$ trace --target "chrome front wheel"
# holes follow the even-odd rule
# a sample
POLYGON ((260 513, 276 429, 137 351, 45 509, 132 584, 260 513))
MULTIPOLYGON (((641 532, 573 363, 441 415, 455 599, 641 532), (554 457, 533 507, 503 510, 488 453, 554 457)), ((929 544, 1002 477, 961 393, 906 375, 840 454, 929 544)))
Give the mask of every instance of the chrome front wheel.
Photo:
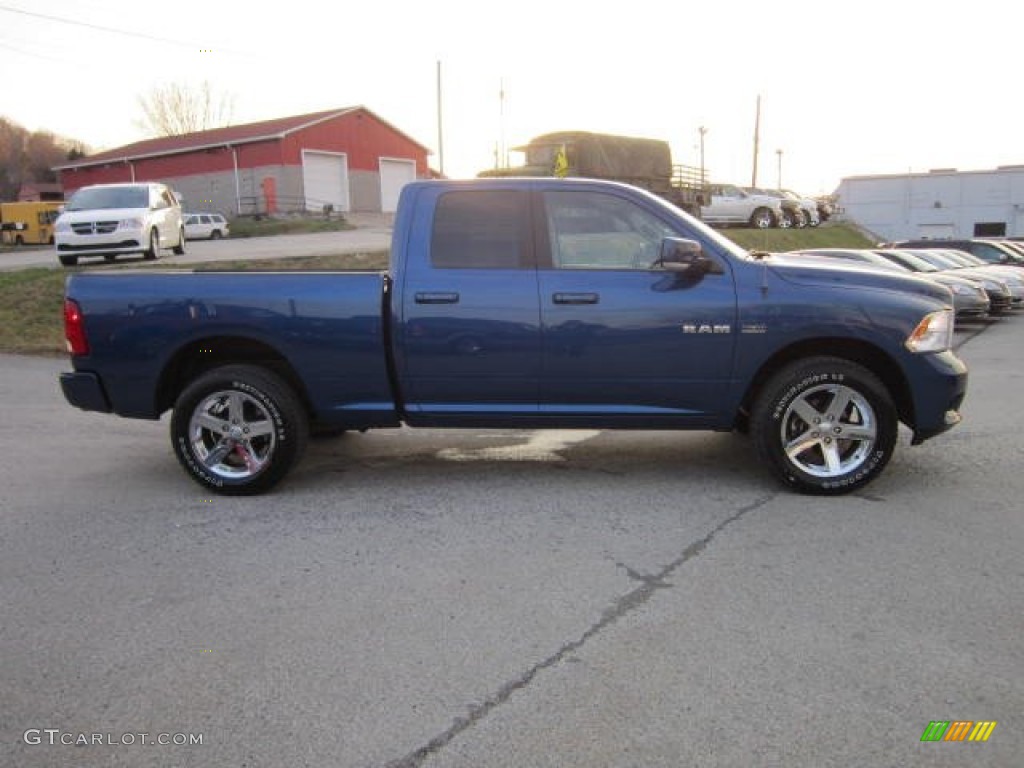
POLYGON ((840 477, 861 466, 874 447, 878 437, 877 420, 873 409, 864 396, 855 390, 843 385, 829 384, 809 389, 794 400, 786 410, 781 420, 780 435, 787 456, 796 467, 815 477, 828 478, 840 477))
POLYGON ((803 493, 830 495, 846 493, 864 486, 880 474, 892 456, 898 431, 898 414, 886 387, 874 373, 855 363, 840 358, 817 357, 791 363, 774 374, 762 388, 751 413, 751 431, 759 452, 784 483, 803 493))

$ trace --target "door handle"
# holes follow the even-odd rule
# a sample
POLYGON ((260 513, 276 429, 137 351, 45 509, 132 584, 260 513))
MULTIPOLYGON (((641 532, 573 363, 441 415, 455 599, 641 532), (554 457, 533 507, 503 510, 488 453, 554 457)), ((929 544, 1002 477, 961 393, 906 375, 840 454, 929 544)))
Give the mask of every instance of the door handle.
POLYGON ((554 304, 571 305, 595 304, 599 303, 599 294, 595 293, 555 293, 552 298, 554 304))
POLYGON ((459 293, 455 292, 416 292, 414 299, 416 304, 455 304, 459 302, 459 293))

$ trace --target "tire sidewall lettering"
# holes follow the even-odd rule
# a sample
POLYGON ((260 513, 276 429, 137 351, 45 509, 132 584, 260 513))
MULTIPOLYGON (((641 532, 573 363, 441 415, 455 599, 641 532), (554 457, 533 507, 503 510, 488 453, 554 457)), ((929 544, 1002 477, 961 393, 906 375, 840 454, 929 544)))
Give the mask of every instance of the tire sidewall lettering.
POLYGON ((801 393, 812 387, 823 384, 844 383, 846 379, 845 373, 815 373, 807 376, 797 383, 789 387, 777 403, 772 413, 772 421, 780 421, 787 408, 801 393))
POLYGON ((275 401, 269 396, 261 390, 245 382, 236 380, 231 382, 231 387, 247 394, 258 400, 268 411, 273 422, 276 433, 276 437, 278 441, 283 442, 287 441, 287 430, 282 416, 275 401))

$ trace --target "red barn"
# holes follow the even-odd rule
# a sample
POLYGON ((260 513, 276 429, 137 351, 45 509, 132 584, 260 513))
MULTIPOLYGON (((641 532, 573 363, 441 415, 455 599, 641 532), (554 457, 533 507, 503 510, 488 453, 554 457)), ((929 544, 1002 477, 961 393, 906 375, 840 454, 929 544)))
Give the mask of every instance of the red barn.
POLYGON ((406 182, 429 176, 427 160, 429 150, 366 108, 358 106, 143 141, 106 151, 57 167, 66 196, 82 186, 101 183, 159 181, 171 185, 184 199, 187 210, 216 211, 228 214, 268 213, 303 210, 321 212, 329 205, 335 211, 395 211, 399 191, 406 182))

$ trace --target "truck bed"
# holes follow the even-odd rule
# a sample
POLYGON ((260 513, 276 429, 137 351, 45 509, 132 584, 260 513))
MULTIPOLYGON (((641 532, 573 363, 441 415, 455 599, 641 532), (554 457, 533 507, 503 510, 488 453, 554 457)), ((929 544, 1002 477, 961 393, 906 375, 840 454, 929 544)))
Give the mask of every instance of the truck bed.
POLYGON ((381 272, 187 272, 146 270, 69 276, 66 291, 85 315, 91 347, 89 356, 74 359, 76 371, 104 370, 103 396, 110 411, 125 416, 156 418, 173 404, 160 396, 168 379, 178 374, 178 359, 194 358, 196 350, 212 362, 241 354, 281 361, 301 384, 303 395, 317 421, 351 426, 389 426, 397 423, 388 367, 384 304, 387 275, 381 272), (153 381, 162 381, 154 392, 153 381))

